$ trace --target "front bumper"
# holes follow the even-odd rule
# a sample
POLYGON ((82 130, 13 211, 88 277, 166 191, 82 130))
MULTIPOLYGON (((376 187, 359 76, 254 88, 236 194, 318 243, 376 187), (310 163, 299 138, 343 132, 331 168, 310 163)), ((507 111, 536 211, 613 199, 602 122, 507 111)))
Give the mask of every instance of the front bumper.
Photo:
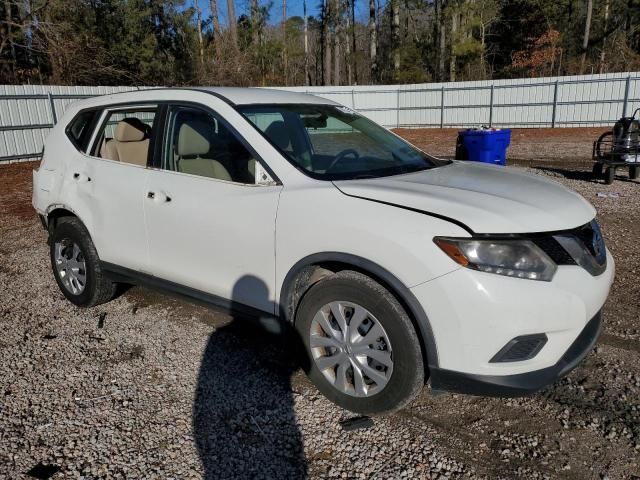
POLYGON ((429 367, 481 376, 505 376, 518 375, 553 367, 585 328, 587 324, 603 307, 615 275, 615 263, 608 253, 607 268, 601 275, 593 276, 580 266, 561 265, 551 282, 518 279, 462 268, 410 289, 423 307, 433 332, 437 358, 429 367), (497 353, 515 337, 546 334, 547 343, 532 359, 506 362, 491 362, 497 353))
POLYGON ((549 367, 524 373, 511 375, 486 375, 472 374, 436 368, 430 368, 431 377, 430 382, 433 390, 447 391, 455 393, 490 396, 519 396, 533 393, 555 382, 565 376, 579 364, 595 345, 602 330, 602 319, 601 312, 598 312, 589 322, 557 363, 549 367))

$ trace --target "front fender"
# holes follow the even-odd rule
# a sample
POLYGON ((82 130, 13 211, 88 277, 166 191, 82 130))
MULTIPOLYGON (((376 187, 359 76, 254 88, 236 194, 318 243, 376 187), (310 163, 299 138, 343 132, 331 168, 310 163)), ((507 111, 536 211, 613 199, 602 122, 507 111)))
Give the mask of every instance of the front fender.
MULTIPOLYGON (((307 256, 296 263, 288 272, 281 287, 279 307, 280 311, 280 317, 292 325, 295 321, 295 313, 297 305, 304 292, 300 292, 296 298, 296 283, 302 273, 309 267, 327 265, 339 265, 343 268, 349 268, 363 273, 377 281, 390 291, 400 302, 412 319, 420 336, 426 363, 431 367, 438 367, 438 357, 437 348, 430 322, 422 306, 410 290, 397 278, 386 269, 367 259, 356 255, 338 252, 322 252, 307 256)), ((305 292, 314 283, 308 283, 303 287, 305 292)))

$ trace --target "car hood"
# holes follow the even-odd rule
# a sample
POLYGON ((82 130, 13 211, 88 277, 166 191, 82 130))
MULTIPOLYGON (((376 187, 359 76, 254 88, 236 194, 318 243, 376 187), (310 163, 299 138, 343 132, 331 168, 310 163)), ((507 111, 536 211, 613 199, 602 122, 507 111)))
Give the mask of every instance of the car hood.
POLYGON ((348 180, 334 182, 338 189, 347 195, 422 211, 437 217, 445 217, 465 226, 475 233, 485 233, 502 234, 544 232, 571 229, 585 224, 594 218, 596 211, 583 197, 554 181, 513 169, 468 162, 453 162, 444 166, 414 173, 371 179, 348 180))

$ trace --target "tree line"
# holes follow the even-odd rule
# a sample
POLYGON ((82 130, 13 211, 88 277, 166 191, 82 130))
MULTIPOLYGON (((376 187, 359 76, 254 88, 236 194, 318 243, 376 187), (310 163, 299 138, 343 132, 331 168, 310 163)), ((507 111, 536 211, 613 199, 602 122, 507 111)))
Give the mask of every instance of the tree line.
POLYGON ((193 0, 188 4, 183 0, 0 0, 0 84, 140 85, 339 85, 404 83, 489 79, 640 70, 640 0, 288 0, 302 3, 303 16, 289 16, 287 0, 244 0, 193 0), (227 22, 222 22, 218 2, 226 1, 227 22), (211 14, 202 15, 205 1, 211 14), (279 20, 271 21, 277 8, 279 20))

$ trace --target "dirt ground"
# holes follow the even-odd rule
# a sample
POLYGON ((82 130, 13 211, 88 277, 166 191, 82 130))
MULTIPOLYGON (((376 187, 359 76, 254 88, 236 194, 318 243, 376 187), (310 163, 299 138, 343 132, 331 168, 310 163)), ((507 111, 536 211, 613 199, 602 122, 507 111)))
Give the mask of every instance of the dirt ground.
MULTIPOLYGON (((605 330, 595 351, 568 377, 532 397, 511 399, 431 394, 428 389, 409 407, 393 415, 375 419, 373 428, 345 432, 338 421, 352 416, 327 402, 297 369, 291 370, 286 348, 226 314, 134 286, 109 304, 87 310, 77 309, 63 299, 51 275, 45 236, 30 206, 32 164, 0 165, 0 478, 19 478, 35 464, 56 465, 61 469, 55 478, 374 478, 495 478, 640 479, 640 257, 640 182, 629 180, 623 171, 611 186, 590 178, 590 143, 603 129, 560 129, 556 130, 515 130, 509 159, 519 167, 560 182, 580 193, 596 207, 608 246, 616 259, 617 273, 611 295, 604 308, 605 330), (207 398, 206 409, 195 408, 199 399, 207 398)), ((452 154, 456 131, 403 130, 399 132, 428 151, 442 155, 452 154)))

